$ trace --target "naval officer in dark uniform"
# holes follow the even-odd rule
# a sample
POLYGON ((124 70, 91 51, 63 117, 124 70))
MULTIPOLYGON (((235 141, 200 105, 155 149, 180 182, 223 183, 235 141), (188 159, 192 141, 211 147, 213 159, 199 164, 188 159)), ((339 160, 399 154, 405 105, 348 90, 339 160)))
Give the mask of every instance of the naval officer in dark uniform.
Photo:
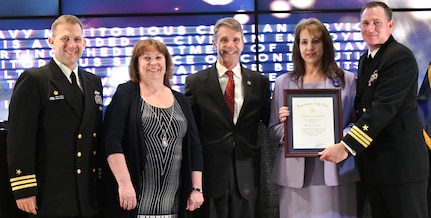
POLYGON ((361 11, 361 29, 362 35, 370 50, 361 56, 359 63, 357 87, 355 105, 357 120, 352 128, 340 143, 330 146, 321 153, 321 159, 336 162, 343 161, 349 154, 357 156, 360 173, 369 198, 373 217, 397 218, 428 217, 427 204, 427 181, 429 169, 427 148, 422 133, 422 129, 417 113, 416 96, 418 84, 418 67, 414 56, 408 48, 396 41, 392 35, 394 24, 391 10, 384 2, 368 2, 361 11))
POLYGON ((21 74, 16 83, 11 99, 9 110, 9 126, 7 138, 7 152, 10 182, 18 208, 28 213, 30 217, 36 216, 45 218, 86 217, 93 217, 98 214, 97 189, 98 172, 97 159, 99 144, 99 138, 102 116, 102 87, 100 78, 78 67, 77 62, 83 52, 86 42, 83 36, 83 25, 79 19, 72 15, 63 15, 54 21, 51 28, 53 34, 48 40, 50 46, 54 51, 54 57, 47 65, 36 69, 28 69, 21 74))

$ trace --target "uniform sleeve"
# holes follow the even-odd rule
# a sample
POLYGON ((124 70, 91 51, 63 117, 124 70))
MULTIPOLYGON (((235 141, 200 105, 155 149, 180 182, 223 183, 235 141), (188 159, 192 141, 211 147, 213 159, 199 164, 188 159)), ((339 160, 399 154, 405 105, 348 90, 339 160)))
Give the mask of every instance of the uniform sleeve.
POLYGON ((391 49, 388 48, 385 52, 382 66, 374 71, 372 76, 375 79, 367 78, 362 79, 368 83, 361 96, 360 102, 372 102, 368 105, 362 104, 363 108, 359 108, 361 115, 344 138, 343 141, 357 153, 360 153, 369 147, 375 138, 380 134, 389 126, 395 126, 390 122, 395 122, 394 117, 398 120, 409 119, 408 114, 411 110, 416 114, 415 105, 416 87, 418 73, 416 61, 411 53, 404 46, 395 46, 391 49), (374 84, 377 87, 373 88, 374 84))
POLYGON ((37 136, 39 121, 39 113, 41 106, 41 99, 39 87, 40 84, 34 76, 27 72, 23 72, 20 76, 17 81, 12 95, 9 107, 8 129, 7 142, 7 154, 10 182, 15 199, 18 199, 37 195, 37 179, 35 161, 35 155, 37 143, 37 136))

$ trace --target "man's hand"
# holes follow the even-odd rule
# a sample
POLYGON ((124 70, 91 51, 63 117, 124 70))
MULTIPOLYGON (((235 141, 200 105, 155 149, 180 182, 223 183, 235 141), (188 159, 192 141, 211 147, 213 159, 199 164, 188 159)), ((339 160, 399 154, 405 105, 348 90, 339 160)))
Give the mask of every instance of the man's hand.
POLYGON ((342 143, 336 143, 338 144, 331 145, 321 152, 319 152, 320 158, 320 160, 324 161, 324 160, 336 163, 338 163, 346 159, 348 156, 349 151, 347 149, 342 143))
POLYGON ((187 201, 187 205, 186 210, 191 211, 193 211, 199 208, 203 204, 204 200, 203 193, 196 191, 192 191, 187 201))
POLYGON ((22 210, 28 213, 30 213, 34 215, 37 215, 37 211, 36 196, 32 196, 30 197, 19 199, 16 200, 17 207, 22 210))

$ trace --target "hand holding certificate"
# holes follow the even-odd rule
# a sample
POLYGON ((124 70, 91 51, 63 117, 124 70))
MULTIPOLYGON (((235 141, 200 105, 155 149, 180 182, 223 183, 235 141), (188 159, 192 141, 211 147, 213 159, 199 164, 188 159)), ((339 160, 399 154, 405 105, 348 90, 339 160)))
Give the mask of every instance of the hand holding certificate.
POLYGON ((317 157, 319 152, 325 149, 329 145, 333 144, 341 139, 342 132, 341 117, 341 96, 339 89, 288 89, 284 91, 285 97, 285 105, 289 107, 289 115, 285 123, 285 138, 284 142, 285 146, 286 157, 317 157))
POLYGON ((324 150, 318 153, 320 156, 320 160, 325 161, 329 161, 335 163, 339 163, 344 160, 348 158, 349 151, 348 150, 342 143, 335 143, 337 144, 330 145, 324 150))

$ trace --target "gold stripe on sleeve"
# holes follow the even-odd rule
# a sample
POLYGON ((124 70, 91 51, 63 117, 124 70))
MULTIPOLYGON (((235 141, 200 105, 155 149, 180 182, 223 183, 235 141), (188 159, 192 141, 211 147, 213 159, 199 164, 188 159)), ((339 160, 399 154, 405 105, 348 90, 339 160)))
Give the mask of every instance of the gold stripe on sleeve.
POLYGON ((351 130, 347 133, 351 136, 357 141, 364 147, 366 148, 371 144, 372 140, 366 133, 356 126, 353 126, 351 130))
POLYGON ((20 190, 23 189, 32 187, 36 187, 37 185, 37 183, 35 182, 33 183, 32 183, 24 185, 13 187, 12 186, 12 191, 20 190))
POLYGON ((22 176, 11 178, 10 181, 11 183, 16 181, 28 179, 32 178, 36 178, 35 174, 30 175, 22 176))
MULTIPOLYGON (((423 134, 425 141, 425 142, 427 145, 428 147, 430 151, 431 149, 431 139, 430 137, 425 130, 423 130, 423 134)), ((431 69, 431 64, 430 67, 431 69)))
POLYGON ((24 180, 11 183, 12 188, 13 187, 29 183, 36 183, 36 179, 26 179, 28 180, 24 180))
POLYGON ((32 175, 21 176, 13 178, 10 179, 12 190, 13 191, 19 190, 31 187, 33 187, 37 186, 36 176, 34 174, 32 175))

